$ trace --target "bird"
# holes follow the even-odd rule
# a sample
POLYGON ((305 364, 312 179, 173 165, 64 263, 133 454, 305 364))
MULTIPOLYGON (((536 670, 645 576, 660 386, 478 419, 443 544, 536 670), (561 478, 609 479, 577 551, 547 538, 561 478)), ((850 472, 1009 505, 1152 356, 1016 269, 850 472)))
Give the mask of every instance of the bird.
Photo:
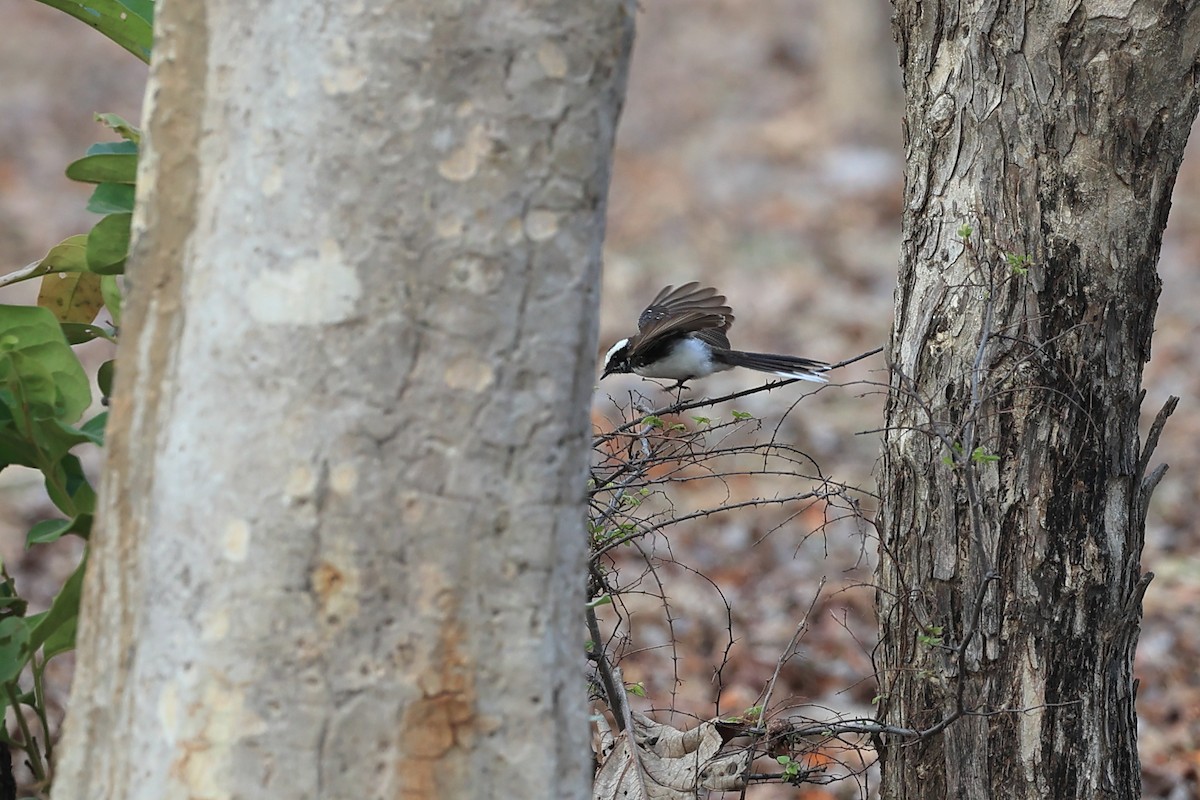
POLYGON ((637 333, 615 343, 606 355, 602 378, 612 374, 633 373, 643 377, 676 380, 676 388, 695 378, 702 378, 737 366, 784 377, 822 383, 828 382, 820 373, 830 369, 830 365, 822 361, 787 355, 746 352, 731 349, 727 333, 735 318, 724 297, 715 288, 705 287, 694 281, 676 287, 669 285, 662 289, 639 316, 637 333))

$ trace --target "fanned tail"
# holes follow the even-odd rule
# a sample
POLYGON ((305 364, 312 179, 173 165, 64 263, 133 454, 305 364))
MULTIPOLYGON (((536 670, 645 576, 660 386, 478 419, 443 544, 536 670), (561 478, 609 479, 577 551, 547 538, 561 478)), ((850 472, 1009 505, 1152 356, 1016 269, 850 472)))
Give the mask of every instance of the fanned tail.
POLYGON ((829 364, 816 360, 785 355, 757 353, 731 350, 714 351, 714 360, 730 366, 742 367, 783 377, 805 380, 820 383, 827 383, 827 379, 820 374, 830 368, 829 364))

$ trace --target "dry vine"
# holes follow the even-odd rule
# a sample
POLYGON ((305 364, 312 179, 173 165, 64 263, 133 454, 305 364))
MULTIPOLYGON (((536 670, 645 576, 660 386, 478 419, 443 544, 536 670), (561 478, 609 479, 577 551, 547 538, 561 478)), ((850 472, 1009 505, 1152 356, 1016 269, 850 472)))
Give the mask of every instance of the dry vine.
MULTIPOLYGON (((593 438, 595 456, 589 486, 589 658, 594 666, 594 697, 606 706, 617 736, 604 732, 606 743, 597 747, 603 773, 616 754, 629 761, 622 775, 598 775, 596 796, 696 797, 703 790, 745 792, 747 785, 760 782, 823 783, 861 777, 874 759, 862 752, 878 726, 865 717, 845 718, 834 711, 775 697, 776 680, 785 664, 796 656, 825 583, 815 587, 809 607, 778 659, 774 673, 755 707, 730 715, 720 713, 722 675, 735 640, 732 608, 715 582, 708 581, 725 608, 725 645, 721 663, 714 668, 716 716, 678 735, 694 739, 671 762, 650 751, 670 729, 632 711, 618 663, 636 649, 627 602, 632 595, 649 594, 657 598, 674 649, 676 614, 668 598, 663 567, 681 568, 708 580, 674 558, 670 530, 686 522, 749 509, 778 508, 785 517, 772 532, 815 506, 827 524, 847 516, 861 519, 862 500, 873 494, 825 475, 813 458, 784 440, 778 423, 767 439, 758 438, 763 423, 735 410, 731 419, 717 419, 709 408, 796 382, 788 379, 715 398, 675 402, 656 408, 635 392, 616 406, 620 417, 593 438), (669 489, 695 481, 724 486, 724 501, 689 510, 677 508, 669 489), (785 488, 774 495, 738 497, 729 484, 747 476, 777 478, 785 488), (776 770, 753 769, 754 761, 768 755, 776 770)), ((879 353, 878 349, 842 363, 847 364, 879 353)), ((806 529, 801 539, 820 532, 806 529)))

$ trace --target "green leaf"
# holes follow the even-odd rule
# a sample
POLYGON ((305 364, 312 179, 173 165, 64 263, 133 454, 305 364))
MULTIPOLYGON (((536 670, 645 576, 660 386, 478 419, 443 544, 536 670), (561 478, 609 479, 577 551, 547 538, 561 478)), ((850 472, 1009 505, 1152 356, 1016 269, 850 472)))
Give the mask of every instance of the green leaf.
POLYGON ((101 289, 101 276, 88 272, 51 273, 43 277, 37 301, 37 305, 50 311, 60 322, 79 323, 85 324, 92 322, 104 305, 101 289))
POLYGON ((30 632, 29 621, 35 618, 10 617, 0 620, 0 683, 9 683, 18 677, 28 661, 32 651, 30 647, 30 632))
POLYGON ((43 645, 43 664, 58 655, 75 649, 76 636, 78 623, 78 613, 65 622, 57 629, 50 633, 43 645))
POLYGON ((66 454, 72 447, 92 440, 78 430, 55 419, 35 419, 26 414, 19 427, 12 417, 10 406, 0 404, 0 444, 0 467, 17 464, 39 470, 43 473, 50 498, 65 515, 72 516, 83 511, 90 511, 94 501, 94 494, 82 473, 74 464, 79 460, 66 454))
POLYGON ((94 143, 89 146, 85 154, 86 156, 109 155, 132 155, 136 156, 139 152, 139 145, 135 142, 126 140, 115 142, 102 142, 94 143))
POLYGON ((89 383, 80 363, 68 344, 57 320, 47 309, 25 306, 0 306, 0 393, 5 393, 19 404, 18 420, 27 413, 38 419, 53 417, 67 423, 75 422, 92 402, 89 383))
POLYGON ((116 276, 106 275, 101 277, 101 291, 105 306, 112 320, 113 325, 119 327, 121 322, 122 300, 121 287, 116 276))
POLYGON ((1015 275, 1021 277, 1027 275, 1032 262, 1032 258, 1026 254, 1006 253, 1005 258, 1009 266, 1015 275))
MULTIPOLYGON (((29 428, 32 434, 22 439, 31 447, 35 457, 32 462, 23 462, 25 465, 41 469, 50 465, 59 470, 65 469, 59 464, 73 446, 85 443, 91 443, 91 438, 78 429, 58 419, 39 419, 31 421, 29 428), (40 453, 42 457, 40 463, 35 455, 40 453)), ((66 471, 58 473, 64 486, 67 479, 66 471)), ((67 512, 73 515, 74 509, 67 512)))
MULTIPOLYGON (((86 422, 78 431, 84 435, 94 444, 101 447, 104 445, 104 437, 108 414, 109 412, 105 411, 98 414, 86 422)), ((105 386, 103 381, 101 381, 101 389, 107 396, 107 392, 111 389, 111 385, 105 386)), ((105 366, 111 365, 113 361, 107 361, 101 368, 102 371, 105 366)), ((111 369, 110 371, 110 381, 111 379, 111 369)))
POLYGON ((992 463, 1000 461, 1000 456, 992 454, 988 454, 984 448, 980 446, 973 451, 971 457, 973 462, 980 463, 992 463))
POLYGON ((42 544, 56 541, 68 533, 75 533, 85 539, 90 535, 93 519, 93 514, 80 514, 72 519, 60 519, 44 520, 35 524, 30 530, 26 538, 26 549, 35 544, 42 544))
POLYGON ((74 519, 55 519, 40 521, 31 528, 26 538, 26 548, 36 543, 45 543, 55 541, 67 533, 74 523, 74 519))
POLYGON ((745 412, 734 410, 732 413, 733 418, 738 421, 743 421, 748 420, 754 418, 752 414, 745 412))
POLYGON ((107 398, 112 396, 113 382, 115 375, 115 364, 113 360, 109 360, 100 366, 97 373, 97 382, 103 397, 107 398))
POLYGON ((6 402, 16 423, 23 430, 27 430, 33 421, 54 418, 58 413, 58 394, 55 387, 53 372, 36 357, 31 358, 28 353, 17 351, 5 352, 4 342, 0 340, 0 384, 3 388, 4 395, 0 398, 6 402))
POLYGON ((114 131, 124 139, 129 141, 136 145, 140 143, 142 135, 141 130, 133 125, 117 114, 111 113, 96 113, 93 119, 114 131))
POLYGON ((60 634, 67 625, 74 627, 77 620, 82 587, 87 561, 87 552, 53 601, 49 610, 37 618, 29 618, 36 621, 28 633, 28 641, 30 652, 35 651, 51 640, 55 634, 60 634))
POLYGON ((71 0, 38 0, 43 3, 70 15, 94 28, 145 62, 149 62, 152 39, 153 4, 147 0, 89 0, 85 3, 71 0))
POLYGON ((108 330, 98 325, 82 323, 62 323, 61 327, 68 341, 72 345, 80 344, 97 338, 101 338, 115 343, 117 341, 108 330))
POLYGON ((152 25, 154 17, 154 0, 116 0, 126 9, 148 23, 152 25))
POLYGON ((130 184, 108 183, 100 183, 93 192, 87 204, 87 210, 92 213, 101 214, 127 213, 133 211, 135 199, 135 187, 130 184))
POLYGON ((38 452, 35 446, 20 435, 7 406, 0 402, 0 470, 11 465, 19 465, 37 469, 38 459, 38 452))
POLYGON ((642 419, 642 424, 647 425, 651 427, 660 428, 664 426, 664 423, 661 417, 649 415, 642 419))
POLYGON ((104 275, 118 274, 122 272, 129 248, 130 240, 130 227, 132 215, 128 213, 107 215, 93 227, 87 238, 87 260, 89 270, 104 275))
POLYGON ((39 468, 43 470, 45 478, 44 482, 47 495, 56 508, 64 514, 73 517, 77 512, 72 499, 72 493, 68 486, 68 471, 61 460, 49 466, 38 464, 39 468))
POLYGON ((68 453, 63 456, 58 464, 62 471, 61 483, 65 488, 71 503, 58 506, 69 515, 92 514, 95 509, 96 495, 82 468, 82 464, 77 456, 68 453))
POLYGON ((86 234, 77 234, 66 239, 56 245, 39 261, 0 277, 0 286, 5 286, 40 277, 52 272, 75 272, 87 270, 86 253, 86 234))
POLYGON ((65 239, 50 250, 40 263, 47 271, 64 272, 78 272, 87 270, 86 253, 86 246, 87 234, 76 234, 65 239))
MULTIPOLYGON (((87 156, 68 165, 66 175, 69 179, 86 183, 105 183, 134 184, 136 180, 137 164, 137 154, 109 153, 101 153, 87 156)), ((126 145, 131 143, 120 142, 114 145, 126 145)))

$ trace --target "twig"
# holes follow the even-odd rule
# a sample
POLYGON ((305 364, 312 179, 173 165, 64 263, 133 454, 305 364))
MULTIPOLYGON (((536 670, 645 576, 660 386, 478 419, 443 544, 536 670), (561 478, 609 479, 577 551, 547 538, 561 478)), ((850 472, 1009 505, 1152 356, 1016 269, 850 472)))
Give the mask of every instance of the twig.
POLYGON ((23 267, 0 276, 0 287, 8 286, 13 284, 49 273, 51 270, 43 266, 43 262, 39 260, 31 263, 23 267))
POLYGON ((625 731, 629 711, 626 697, 614 674, 613 667, 608 660, 602 640, 597 616, 594 609, 589 606, 586 610, 587 623, 593 646, 587 657, 595 664, 602 683, 609 707, 612 712, 619 732, 625 731))
POLYGON ((1148 432, 1146 441, 1139 459, 1137 475, 1144 476, 1150 460, 1156 448, 1163 430, 1168 419, 1176 409, 1179 401, 1177 396, 1171 395, 1166 401, 1157 414, 1148 432))
POLYGON ((29 758, 26 762, 38 782, 46 781, 47 774, 38 747, 36 738, 32 736, 28 723, 22 710, 15 689, 15 682, 10 682, 3 685, 8 698, 9 705, 14 711, 23 739, 22 746, 29 758))
MULTIPOLYGON (((787 386, 804 380, 794 378, 768 382, 763 385, 735 392, 715 398, 706 398, 685 402, 681 401, 650 411, 641 418, 626 423, 609 432, 596 437, 593 441, 594 447, 605 443, 640 423, 645 416, 661 416, 680 413, 698 408, 716 405, 733 400, 787 386)), ((884 348, 880 347, 834 364, 829 369, 833 370, 851 364, 882 352, 884 348)))
POLYGON ((669 519, 663 522, 607 541, 595 549, 591 556, 590 560, 594 562, 608 552, 636 538, 642 538, 666 527, 687 521, 743 508, 770 505, 777 505, 807 499, 825 497, 821 492, 807 492, 780 498, 756 498, 751 500, 723 505, 718 507, 705 509, 669 519))
POLYGON ((826 578, 822 576, 808 608, 805 612, 785 650, 780 654, 760 705, 757 726, 761 728, 778 678, 783 666, 791 656, 802 637, 808 631, 808 621, 826 583, 826 578))

